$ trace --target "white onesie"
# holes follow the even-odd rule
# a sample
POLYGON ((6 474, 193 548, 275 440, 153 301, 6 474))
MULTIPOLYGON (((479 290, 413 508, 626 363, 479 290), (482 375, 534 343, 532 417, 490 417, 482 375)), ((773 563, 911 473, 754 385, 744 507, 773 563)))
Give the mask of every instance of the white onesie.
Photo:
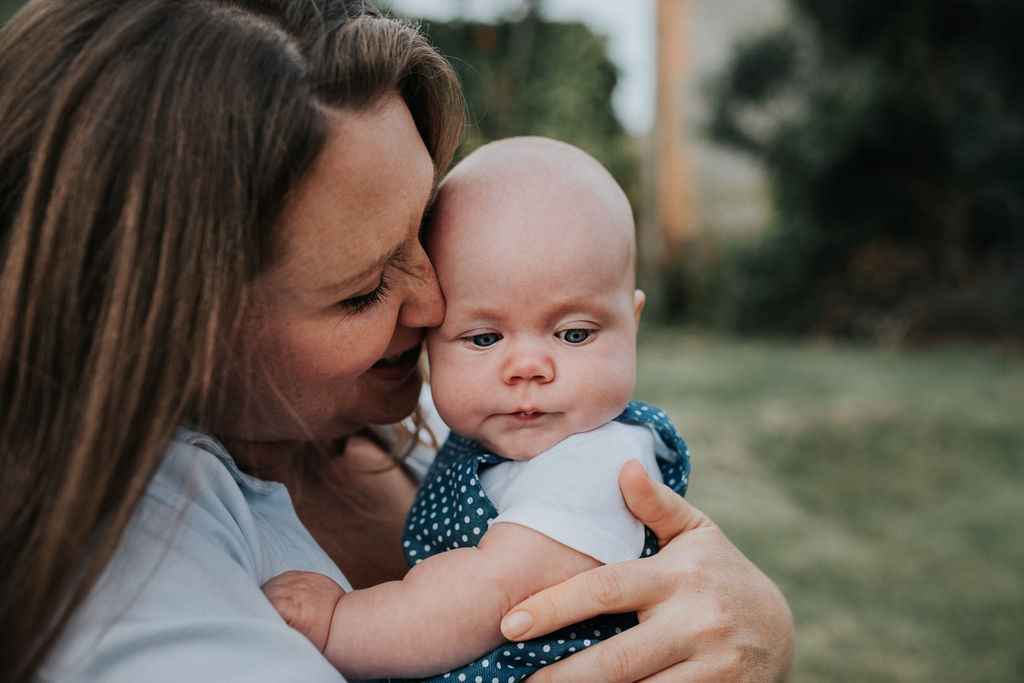
POLYGON ((481 484, 499 514, 492 522, 511 522, 530 528, 605 564, 638 558, 643 550, 645 533, 643 524, 630 513, 623 500, 618 483, 618 474, 623 464, 630 459, 638 459, 652 478, 660 482, 662 478, 656 462, 656 453, 671 460, 671 453, 650 425, 611 422, 592 431, 573 435, 532 459, 524 461, 504 461, 483 470, 480 475, 481 484))

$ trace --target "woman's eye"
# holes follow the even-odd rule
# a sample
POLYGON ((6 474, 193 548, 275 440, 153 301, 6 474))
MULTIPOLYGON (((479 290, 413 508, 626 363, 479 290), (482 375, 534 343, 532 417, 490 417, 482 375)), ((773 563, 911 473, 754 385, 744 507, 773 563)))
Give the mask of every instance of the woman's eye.
POLYGON ((470 336, 469 339, 473 345, 479 348, 486 348, 492 346, 502 339, 502 337, 499 333, 489 332, 470 336))
POLYGON ((569 344, 581 344, 587 341, 591 336, 593 332, 591 329, 578 328, 564 330, 556 333, 556 337, 569 344))
POLYGON ((352 297, 339 302, 339 305, 348 311, 354 313, 360 313, 375 305, 380 303, 385 297, 387 292, 390 288, 390 284, 386 278, 382 277, 379 283, 374 290, 368 293, 352 297))

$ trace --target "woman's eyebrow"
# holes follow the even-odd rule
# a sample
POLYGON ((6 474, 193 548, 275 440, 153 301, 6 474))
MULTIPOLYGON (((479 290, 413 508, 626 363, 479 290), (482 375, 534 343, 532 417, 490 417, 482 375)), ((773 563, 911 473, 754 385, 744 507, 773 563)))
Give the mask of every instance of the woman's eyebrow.
POLYGON ((336 281, 317 288, 317 292, 323 294, 336 292, 344 289, 364 279, 374 272, 382 268, 387 264, 399 258, 405 249, 406 243, 402 242, 389 252, 362 271, 341 281, 336 281))
MULTIPOLYGON (((368 275, 400 257, 404 251, 407 243, 403 242, 399 244, 389 253, 382 257, 362 271, 342 281, 333 282, 318 288, 317 292, 323 294, 337 292, 367 277, 368 275)), ((421 215, 421 228, 426 221, 438 195, 438 183, 435 178, 421 215)))

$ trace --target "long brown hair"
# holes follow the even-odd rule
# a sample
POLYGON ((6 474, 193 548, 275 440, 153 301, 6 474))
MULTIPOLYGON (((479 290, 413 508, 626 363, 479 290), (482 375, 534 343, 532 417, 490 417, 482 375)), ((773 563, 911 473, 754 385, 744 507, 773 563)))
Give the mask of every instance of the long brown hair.
POLYGON ((317 155, 326 137, 323 107, 361 107, 395 88, 403 95, 440 173, 451 160, 461 126, 462 98, 454 74, 415 29, 384 17, 364 2, 337 0, 34 0, 0 34, 0 523, 0 681, 29 678, 109 559, 175 428, 189 406, 206 405, 213 384, 215 349, 236 324, 241 291, 265 263, 277 212, 317 155))

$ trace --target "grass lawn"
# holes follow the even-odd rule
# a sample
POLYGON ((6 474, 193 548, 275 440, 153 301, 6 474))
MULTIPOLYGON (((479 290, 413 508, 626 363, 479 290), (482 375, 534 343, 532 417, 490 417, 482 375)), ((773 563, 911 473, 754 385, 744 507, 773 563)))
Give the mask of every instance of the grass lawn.
POLYGON ((780 585, 795 614, 797 648, 792 681, 1024 681, 1024 354, 964 347, 903 351, 833 345, 731 340, 672 329, 643 329, 640 338, 637 397, 666 409, 690 445, 694 463, 689 500, 709 514, 741 550, 780 585))

